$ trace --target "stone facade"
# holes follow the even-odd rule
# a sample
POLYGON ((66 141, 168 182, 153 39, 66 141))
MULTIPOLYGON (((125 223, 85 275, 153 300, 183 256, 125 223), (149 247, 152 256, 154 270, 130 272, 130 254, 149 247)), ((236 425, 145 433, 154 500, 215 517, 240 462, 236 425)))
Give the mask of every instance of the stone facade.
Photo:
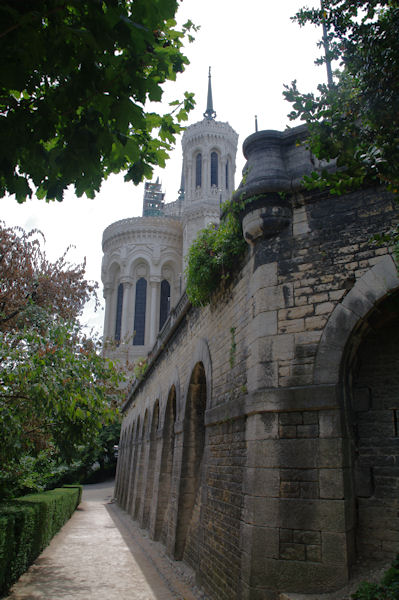
POLYGON ((228 123, 216 121, 213 109, 211 87, 209 78, 208 95, 208 105, 203 120, 188 127, 183 134, 182 143, 183 158, 181 187, 178 199, 165 205, 160 183, 146 183, 143 206, 143 217, 122 220, 110 225, 103 233, 103 248, 102 279, 104 287, 105 309, 104 332, 104 354, 125 364, 134 362, 148 354, 171 309, 175 306, 185 285, 184 278, 185 259, 188 249, 199 231, 211 223, 218 224, 220 219, 220 205, 231 195, 234 188, 235 165, 238 135, 228 123))
POLYGON ((293 150, 304 129, 292 133, 258 132, 243 146, 248 160, 246 182, 237 192, 239 198, 250 199, 243 214, 243 231, 250 247, 230 286, 218 292, 206 309, 194 309, 183 295, 153 347, 146 377, 136 384, 125 405, 115 492, 120 505, 156 539, 161 540, 171 557, 190 563, 210 599, 217 600, 277 600, 281 595, 293 593, 312 594, 338 589, 347 583, 353 563, 365 556, 378 560, 394 557, 398 550, 399 378, 398 316, 399 276, 389 248, 376 246, 371 240, 373 234, 388 230, 397 217, 392 197, 381 188, 362 190, 339 197, 301 190, 298 168, 307 173, 315 166, 304 149, 293 150))

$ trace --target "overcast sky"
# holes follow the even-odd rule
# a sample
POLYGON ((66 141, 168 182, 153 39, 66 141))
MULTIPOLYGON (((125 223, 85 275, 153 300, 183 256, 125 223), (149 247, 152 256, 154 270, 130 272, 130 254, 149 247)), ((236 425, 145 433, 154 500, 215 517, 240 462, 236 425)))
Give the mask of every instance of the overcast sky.
MULTIPOLYGON (((183 0, 177 16, 179 23, 190 19, 201 28, 194 43, 187 45, 185 50, 190 62, 184 74, 178 76, 177 82, 166 84, 163 101, 166 108, 168 102, 182 97, 185 90, 195 93, 197 105, 190 115, 189 124, 202 119, 206 104, 208 66, 212 68, 213 101, 218 120, 229 122, 239 135, 237 159, 236 187, 239 183, 244 161, 241 150, 243 141, 255 130, 255 115, 258 115, 258 128, 283 130, 289 123, 287 116, 291 107, 282 97, 284 86, 296 78, 300 91, 312 91, 326 79, 324 68, 315 66, 313 61, 322 53, 316 45, 322 33, 313 26, 301 28, 289 19, 302 6, 318 6, 318 0, 282 0, 278 2, 266 0, 183 0)), ((102 298, 100 272, 102 255, 101 242, 103 229, 111 223, 124 218, 141 215, 143 187, 123 182, 123 175, 108 178, 95 199, 76 198, 72 191, 68 191, 62 204, 31 200, 19 206, 13 198, 1 199, 2 207, 1 218, 9 225, 20 225, 26 229, 38 228, 44 233, 46 240, 45 250, 51 259, 56 259, 71 243, 76 248, 70 252, 70 260, 76 263, 87 257, 87 278, 99 281, 102 298)), ((153 177, 159 176, 168 201, 175 201, 180 182, 181 164, 181 145, 179 140, 164 170, 157 169, 153 177)), ((102 333, 103 311, 95 314, 89 306, 85 313, 85 321, 102 333)))

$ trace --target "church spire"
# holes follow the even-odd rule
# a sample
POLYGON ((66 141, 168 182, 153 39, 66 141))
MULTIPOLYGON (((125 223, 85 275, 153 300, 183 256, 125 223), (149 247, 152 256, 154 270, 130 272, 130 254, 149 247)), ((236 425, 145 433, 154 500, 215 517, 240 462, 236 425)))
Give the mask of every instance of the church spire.
POLYGON ((208 84, 208 85, 207 108, 204 114, 204 117, 209 120, 214 120, 216 116, 216 113, 213 108, 212 92, 211 81, 211 67, 209 67, 208 84))

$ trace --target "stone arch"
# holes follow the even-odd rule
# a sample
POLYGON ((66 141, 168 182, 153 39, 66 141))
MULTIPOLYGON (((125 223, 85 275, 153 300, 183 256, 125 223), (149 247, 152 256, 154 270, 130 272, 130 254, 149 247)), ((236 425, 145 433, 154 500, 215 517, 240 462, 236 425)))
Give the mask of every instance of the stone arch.
POLYGON ((399 536, 399 478, 398 474, 399 454, 399 290, 381 301, 354 330, 346 348, 343 366, 343 393, 352 471, 354 530, 356 553, 360 559, 386 560, 395 558, 399 536))
MULTIPOLYGON (((389 541, 383 532, 390 528, 386 520, 387 513, 395 520, 399 506, 395 498, 394 506, 387 507, 390 501, 385 499, 385 507, 379 505, 379 499, 375 496, 376 484, 375 469, 379 469, 384 461, 392 459, 392 449, 384 450, 388 434, 385 423, 376 428, 380 415, 372 413, 374 409, 370 397, 372 384, 363 385, 367 378, 373 377, 374 351, 370 346, 382 343, 383 319, 391 302, 399 303, 399 278, 396 266, 391 256, 385 255, 357 281, 351 290, 334 309, 323 332, 316 355, 313 381, 317 385, 336 386, 340 411, 340 422, 335 436, 342 425, 344 454, 349 458, 343 472, 343 490, 348 518, 348 547, 355 549, 348 557, 350 563, 356 554, 371 556, 374 550, 374 558, 384 558, 383 546, 389 546, 389 541), (371 445, 378 448, 379 458, 370 449, 370 440, 375 440, 371 445), (378 530, 379 534, 374 537, 377 541, 373 547, 373 533, 378 530), (378 429, 383 431, 383 435, 378 435, 378 429)), ((399 371, 399 347, 396 348, 397 371, 399 371)), ((392 409, 390 416, 395 419, 396 407, 388 407, 392 409)), ((386 357, 383 361, 385 369, 388 362, 386 357)), ((399 379, 397 385, 397 395, 399 395, 399 379)), ((393 446, 399 441, 394 439, 393 446)), ((394 424, 390 423, 391 431, 394 424)), ((383 419, 388 417, 388 411, 383 419)))
POLYGON ((133 501, 134 503, 133 514, 134 518, 138 518, 140 509, 142 502, 142 492, 144 480, 145 453, 144 448, 146 442, 145 439, 149 421, 149 412, 146 408, 141 434, 138 440, 138 454, 136 468, 137 472, 135 480, 135 492, 133 501))
POLYGON ((393 259, 389 254, 381 257, 380 261, 361 277, 340 304, 336 306, 329 319, 323 332, 319 345, 315 361, 313 380, 315 384, 335 384, 342 380, 341 368, 345 347, 356 325, 363 320, 376 304, 386 296, 396 290, 399 286, 399 278, 396 266, 393 259))
POLYGON ((131 469, 130 476, 128 484, 128 497, 126 511, 132 514, 134 508, 133 504, 134 500, 134 492, 136 483, 137 473, 137 464, 138 456, 140 449, 140 415, 138 415, 135 423, 135 427, 133 441, 133 447, 131 465, 131 469))
POLYGON ((122 478, 123 480, 123 485, 121 498, 120 503, 123 508, 126 508, 127 503, 128 499, 128 485, 130 473, 130 465, 132 456, 133 442, 133 432, 134 424, 130 422, 125 431, 125 438, 123 446, 124 446, 122 462, 123 470, 122 478))
MULTIPOLYGON (((212 407, 212 362, 208 344, 206 338, 200 338, 197 343, 196 347, 191 360, 190 368, 188 372, 193 373, 195 367, 198 363, 202 363, 204 369, 206 382, 206 388, 207 408, 212 407)), ((187 381, 186 386, 182 395, 178 400, 178 404, 177 405, 178 409, 177 420, 182 421, 186 412, 186 404, 191 381, 191 379, 187 381)))
POLYGON ((144 495, 143 524, 143 528, 148 528, 149 524, 150 515, 154 485, 156 456, 157 438, 157 432, 159 424, 159 400, 157 399, 154 405, 150 427, 148 444, 149 444, 147 464, 146 465, 146 478, 144 495))
POLYGON ((162 433, 162 447, 158 493, 155 529, 154 532, 154 539, 161 539, 166 546, 167 540, 167 528, 171 503, 171 497, 173 470, 175 443, 175 430, 176 412, 177 408, 176 403, 177 397, 175 384, 173 384, 169 391, 166 403, 165 410, 162 433))
POLYGON ((205 368, 203 362, 196 362, 191 375, 187 393, 183 426, 183 437, 182 460, 179 490, 178 509, 175 544, 175 559, 180 560, 184 557, 191 565, 195 559, 192 555, 192 549, 198 542, 198 535, 199 517, 201 502, 200 497, 201 493, 202 463, 205 446, 205 413, 207 405, 207 382, 205 368))

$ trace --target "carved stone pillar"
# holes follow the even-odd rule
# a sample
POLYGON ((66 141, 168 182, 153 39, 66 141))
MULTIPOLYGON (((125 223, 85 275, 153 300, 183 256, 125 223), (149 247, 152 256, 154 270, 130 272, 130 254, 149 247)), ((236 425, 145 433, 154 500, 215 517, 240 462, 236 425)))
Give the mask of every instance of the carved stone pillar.
POLYGON ((150 278, 150 288, 151 292, 150 303, 150 334, 149 343, 151 347, 154 343, 158 331, 159 315, 159 308, 160 286, 160 277, 154 277, 154 276, 150 278))
POLYGON ((112 315, 111 311, 112 305, 112 295, 113 289, 111 284, 105 284, 103 292, 103 296, 105 300, 104 328, 104 340, 110 339, 112 336, 111 330, 112 324, 112 315))
POLYGON ((132 343, 128 340, 132 334, 131 327, 130 328, 131 320, 130 316, 131 298, 133 279, 129 277, 124 276, 120 281, 123 285, 123 297, 122 314, 121 335, 121 339, 122 343, 132 343))

